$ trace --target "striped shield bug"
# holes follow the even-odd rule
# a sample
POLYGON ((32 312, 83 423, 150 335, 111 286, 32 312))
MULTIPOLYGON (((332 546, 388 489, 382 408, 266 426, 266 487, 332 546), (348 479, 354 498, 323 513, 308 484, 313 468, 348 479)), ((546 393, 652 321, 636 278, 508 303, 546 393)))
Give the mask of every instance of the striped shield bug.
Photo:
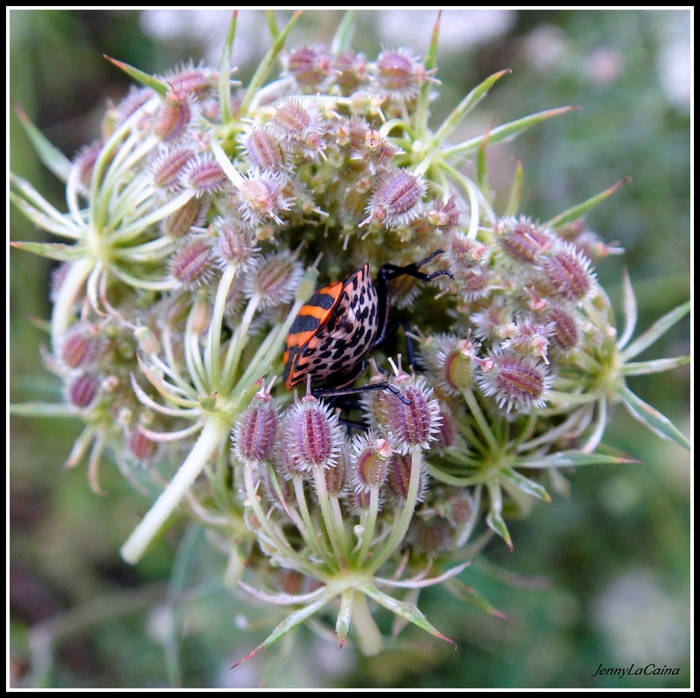
POLYGON ((388 294, 389 282, 401 276, 410 276, 427 283, 439 276, 453 276, 448 270, 441 270, 428 274, 419 270, 444 250, 437 250, 422 260, 405 266, 383 264, 374 282, 371 277, 370 267, 367 263, 341 281, 334 282, 318 290, 300 310, 291 327, 286 340, 284 380, 287 389, 301 383, 309 383, 315 396, 334 396, 351 394, 368 390, 396 390, 387 383, 376 383, 358 387, 351 386, 365 369, 367 354, 382 343, 387 336, 389 311, 388 294))

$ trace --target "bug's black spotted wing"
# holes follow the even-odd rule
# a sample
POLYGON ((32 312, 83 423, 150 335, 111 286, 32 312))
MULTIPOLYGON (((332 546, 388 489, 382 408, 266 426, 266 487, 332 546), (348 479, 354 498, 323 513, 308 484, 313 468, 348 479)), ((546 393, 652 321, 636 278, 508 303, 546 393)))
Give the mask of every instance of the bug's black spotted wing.
POLYGON ((365 265, 341 282, 337 282, 321 289, 302 307, 289 332, 284 360, 285 364, 285 383, 288 389, 310 378, 312 384, 331 383, 338 388, 354 379, 377 335, 379 326, 377 293, 371 279, 369 263, 365 265))

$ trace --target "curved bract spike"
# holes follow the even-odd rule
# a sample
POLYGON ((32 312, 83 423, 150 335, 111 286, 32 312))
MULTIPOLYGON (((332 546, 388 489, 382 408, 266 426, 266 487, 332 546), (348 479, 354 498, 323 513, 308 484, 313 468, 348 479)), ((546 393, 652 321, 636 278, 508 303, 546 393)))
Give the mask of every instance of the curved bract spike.
POLYGON ((166 97, 171 89, 167 83, 124 62, 110 57, 104 54, 104 58, 123 71, 128 75, 145 86, 150 88, 163 97, 166 97))

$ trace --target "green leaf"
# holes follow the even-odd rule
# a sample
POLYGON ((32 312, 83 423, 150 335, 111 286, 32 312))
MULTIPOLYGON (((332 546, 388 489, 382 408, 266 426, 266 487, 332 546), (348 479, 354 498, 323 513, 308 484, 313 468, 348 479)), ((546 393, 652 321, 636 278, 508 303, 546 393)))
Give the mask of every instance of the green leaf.
POLYGON ((59 243, 45 243, 25 242, 19 241, 10 243, 11 246, 41 256, 58 261, 73 261, 85 256, 85 251, 78 246, 59 243))
POLYGON ((513 546, 511 537, 502 515, 502 509, 503 505, 501 488, 497 480, 492 480, 487 483, 490 501, 489 512, 486 518, 486 523, 494 532, 500 536, 512 552, 513 546))
POLYGON ((20 192, 10 191, 10 199, 22 212, 26 216, 39 227, 48 231, 75 240, 81 238, 81 231, 79 226, 74 220, 63 214, 48 202, 27 180, 10 173, 10 183, 20 192))
POLYGON ((518 489, 527 494, 547 502, 551 502, 551 497, 543 486, 525 477, 521 474, 511 468, 504 468, 500 470, 502 475, 515 485, 518 489))
POLYGON ((630 362, 623 365, 621 370, 622 374, 627 376, 634 375, 645 375, 659 373, 674 369, 689 364, 692 357, 688 356, 679 356, 681 357, 665 358, 641 362, 630 362))
MULTIPOLYGON (((444 121, 435 134, 432 140, 432 146, 437 147, 447 139, 463 121, 466 117, 486 96, 491 87, 503 76, 512 72, 508 69, 505 69, 491 75, 470 91, 444 121)), ((471 143, 476 140, 476 150, 483 140, 483 136, 465 143, 471 143)), ((489 142, 495 142, 490 137, 489 142)), ((451 149, 447 151, 449 153, 451 149)))
POLYGON ((632 180, 627 176, 604 191, 569 209, 560 214, 543 225, 556 229, 567 223, 577 220, 601 203, 607 199, 624 184, 632 180))
POLYGON ((618 339, 618 347, 621 349, 625 347, 631 339, 635 331, 638 314, 636 297, 634 291, 627 269, 623 270, 623 304, 624 328, 618 339))
MULTIPOLYGON (((422 84, 417 102, 414 121, 416 134, 424 134, 428 123, 431 88, 431 79, 425 79, 422 84)), ((436 68, 436 63, 441 14, 439 10, 435 24, 434 24, 429 47, 424 63, 425 70, 428 77, 436 68)))
POLYGON ((640 462, 633 459, 597 453, 586 453, 575 450, 568 450, 541 456, 522 457, 514 459, 513 466, 521 468, 551 468, 578 467, 592 465, 633 463, 640 462))
POLYGON ((54 216, 44 214, 41 210, 25 199, 13 192, 10 192, 10 200, 27 218, 39 228, 63 237, 67 237, 74 240, 78 238, 69 227, 64 224, 65 219, 54 216))
POLYGON ((445 641, 456 647, 456 643, 436 629, 427 619, 415 604, 400 601, 381 591, 375 587, 370 585, 364 585, 358 589, 396 615, 416 625, 437 638, 445 641))
MULTIPOLYGON (((577 109, 577 107, 569 106, 541 112, 513 121, 491 130, 489 136, 489 144, 509 141, 528 129, 546 120, 577 109)), ((446 159, 468 155, 478 150, 483 139, 483 135, 468 140, 444 150, 443 154, 446 159)))
POLYGON ((351 588, 347 588, 342 591, 339 610, 336 622, 335 631, 341 647, 344 645, 350 626, 352 615, 353 602, 355 590, 351 588))
POLYGON ((145 86, 150 88, 163 97, 167 96, 171 89, 168 84, 126 63, 110 57, 106 55, 103 57, 109 61, 131 77, 145 86))
POLYGON ((510 550, 513 550, 513 543, 509 532, 504 520, 500 513, 496 513, 492 509, 486 517, 486 522, 490 529, 500 536, 508 546, 510 550))
POLYGON ((510 618, 504 613, 496 608, 478 591, 472 587, 465 584, 459 580, 454 579, 447 581, 446 586, 457 599, 473 606, 479 610, 489 615, 494 616, 506 621, 510 621, 510 618))
POLYGON ((643 423, 651 430, 662 438, 674 441, 688 450, 690 449, 690 445, 689 441, 671 421, 661 413, 636 395, 624 385, 617 393, 630 414, 636 419, 643 423))
POLYGON ((279 36, 279 30, 275 16, 273 10, 266 10, 265 13, 266 18, 269 32, 273 40, 276 40, 279 36))
POLYGON ((675 324, 683 318, 690 311, 690 301, 687 301, 665 315, 657 321, 645 332, 621 352, 621 358, 625 362, 639 354, 656 341, 675 324))
POLYGON ((262 643, 231 667, 233 669, 254 657, 292 629, 303 622, 332 600, 336 592, 327 588, 323 588, 318 591, 322 592, 319 596, 316 601, 303 607, 292 613, 284 619, 262 643))
POLYGON ((27 115, 17 103, 15 109, 21 123, 41 161, 46 167, 64 183, 67 183, 72 167, 72 163, 66 156, 48 141, 37 127, 32 123, 27 115))
POLYGON ((72 413, 69 408, 63 403, 19 403, 10 405, 10 413, 15 416, 32 417, 41 417, 76 418, 80 416, 72 413))
POLYGON ((222 124, 227 124, 233 120, 231 109, 231 84, 230 73, 233 60, 233 47, 237 25, 238 11, 234 9, 222 52, 219 68, 218 90, 219 94, 219 101, 222 118, 222 124))
POLYGON ((358 14, 356 10, 347 10, 344 14, 342 19, 339 24, 330 45, 330 50, 335 54, 341 54, 350 48, 356 27, 358 14))
POLYGON ((487 200, 492 204, 492 191, 489 183, 487 162, 486 155, 486 148, 488 141, 488 136, 487 134, 477 152, 476 167, 477 183, 479 188, 487 200))
POLYGON ((293 27, 301 16, 302 11, 296 11, 292 16, 288 24, 276 38, 273 44, 259 63, 257 68, 253 76, 250 81, 244 97, 239 107, 237 114, 239 117, 246 116, 251 103, 256 94, 265 81, 275 62, 278 56, 283 49, 287 37, 293 27))
POLYGON ((519 159, 516 163, 516 169, 508 200, 504 210, 504 216, 514 216, 520 209, 522 198, 523 170, 522 163, 519 159))

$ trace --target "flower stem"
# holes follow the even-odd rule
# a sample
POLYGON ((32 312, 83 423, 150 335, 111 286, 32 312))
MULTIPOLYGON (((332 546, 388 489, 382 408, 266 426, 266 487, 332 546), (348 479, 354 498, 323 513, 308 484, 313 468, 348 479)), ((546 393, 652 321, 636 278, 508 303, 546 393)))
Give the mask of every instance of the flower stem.
POLYGON ((72 319, 72 310, 77 298, 85 292, 85 284, 94 266, 94 259, 84 258, 77 261, 71 265, 67 275, 61 285, 53 310, 51 324, 51 339, 55 351, 58 346, 58 342, 67 329, 72 319))
POLYGON ((353 597, 352 611, 353 625, 359 648, 363 655, 368 656, 374 656, 378 654, 383 647, 383 641, 382 636, 372 616, 368 606, 366 596, 360 591, 355 591, 353 597))
POLYGON ((209 414, 196 443, 174 477, 123 545, 120 552, 124 560, 132 564, 137 562, 180 502, 188 489, 201 472, 212 453, 225 439, 231 426, 229 420, 220 415, 209 414))
POLYGON ((369 574, 374 574, 394 552, 403 540, 407 532, 412 519, 419 492, 420 476, 423 465, 422 453, 420 447, 414 446, 411 451, 412 461, 408 492, 404 503, 400 508, 388 538, 371 562, 368 567, 369 574))

